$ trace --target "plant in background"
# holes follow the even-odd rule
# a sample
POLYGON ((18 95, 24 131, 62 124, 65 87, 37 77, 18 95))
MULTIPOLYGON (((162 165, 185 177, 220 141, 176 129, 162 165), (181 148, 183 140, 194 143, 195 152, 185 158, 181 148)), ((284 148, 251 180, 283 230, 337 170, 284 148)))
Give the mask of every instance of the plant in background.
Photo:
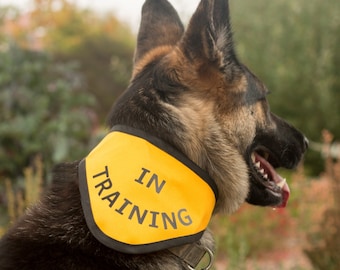
MULTIPOLYGON (((2 226, 9 222, 13 222, 19 218, 24 212, 27 207, 31 205, 39 198, 42 187, 43 181, 43 163, 41 159, 41 156, 37 156, 34 160, 32 166, 28 167, 24 170, 24 180, 23 187, 24 185, 25 195, 22 190, 14 190, 12 183, 9 179, 5 179, 5 191, 7 199, 7 215, 8 221, 5 217, 5 220, 1 220, 2 226)), ((1 231, 0 234, 1 237, 1 231)))
POLYGON ((52 164, 63 161, 79 159, 89 150, 87 146, 91 136, 91 118, 93 114, 89 108, 93 103, 91 96, 81 91, 82 81, 74 64, 59 64, 54 62, 45 53, 28 51, 20 48, 13 44, 9 44, 7 49, 0 51, 0 108, 1 112, 0 117, 0 177, 15 179, 22 175, 22 168, 27 167, 36 155, 42 155, 46 169, 49 170, 52 164))
POLYGON ((86 81, 84 88, 94 96, 98 105, 96 108, 96 112, 99 117, 100 122, 104 122, 113 102, 125 89, 129 83, 132 67, 132 60, 135 44, 135 38, 128 27, 122 23, 111 13, 99 14, 87 9, 83 9, 76 5, 75 1, 63 0, 32 0, 32 9, 29 14, 31 25, 29 29, 25 29, 23 34, 26 38, 23 44, 27 44, 27 36, 41 31, 40 40, 44 49, 52 53, 55 58, 62 62, 75 61, 79 64, 79 70, 86 81))
POLYGON ((340 269, 340 196, 339 198, 340 190, 340 161, 334 161, 330 155, 331 143, 333 140, 333 135, 326 130, 323 131, 324 147, 324 152, 326 159, 325 163, 326 171, 329 181, 331 181, 332 199, 332 203, 324 213, 321 221, 318 230, 308 234, 308 238, 310 246, 305 252, 316 269, 323 270, 325 269, 330 270, 336 270, 340 269))

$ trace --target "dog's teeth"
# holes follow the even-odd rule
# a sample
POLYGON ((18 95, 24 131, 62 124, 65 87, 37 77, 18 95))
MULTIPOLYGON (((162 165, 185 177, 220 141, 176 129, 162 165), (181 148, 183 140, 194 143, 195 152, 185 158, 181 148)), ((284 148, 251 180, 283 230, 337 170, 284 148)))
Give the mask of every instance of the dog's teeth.
POLYGON ((264 169, 260 169, 259 172, 262 174, 264 174, 264 169))
POLYGON ((252 152, 251 157, 252 161, 255 162, 255 154, 253 153, 252 152))
POLYGON ((277 187, 278 185, 280 188, 284 188, 282 187, 284 186, 286 182, 286 178, 283 178, 283 180, 281 182, 277 183, 277 187))
POLYGON ((268 174, 264 174, 263 177, 266 179, 268 179, 268 174))
POLYGON ((260 162, 256 162, 258 163, 255 163, 255 167, 258 168, 260 168, 261 163, 260 162))

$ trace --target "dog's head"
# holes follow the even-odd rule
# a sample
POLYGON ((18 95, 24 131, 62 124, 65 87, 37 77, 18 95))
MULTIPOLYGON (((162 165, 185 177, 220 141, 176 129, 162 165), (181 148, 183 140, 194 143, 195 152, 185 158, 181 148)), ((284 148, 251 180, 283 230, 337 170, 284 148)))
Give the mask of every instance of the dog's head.
POLYGON ((111 124, 123 122, 152 132, 180 150, 210 174, 215 180, 219 190, 219 199, 215 210, 224 210, 229 213, 237 209, 245 200, 252 204, 267 206, 285 206, 289 195, 289 188, 282 178, 276 173, 276 168, 281 167, 291 169, 297 165, 307 147, 307 141, 301 133, 287 123, 270 112, 266 97, 269 92, 255 75, 239 62, 234 51, 229 16, 228 0, 202 0, 185 30, 175 10, 166 0, 147 0, 143 7, 141 24, 138 39, 133 76, 130 87, 114 108, 111 118, 111 124))

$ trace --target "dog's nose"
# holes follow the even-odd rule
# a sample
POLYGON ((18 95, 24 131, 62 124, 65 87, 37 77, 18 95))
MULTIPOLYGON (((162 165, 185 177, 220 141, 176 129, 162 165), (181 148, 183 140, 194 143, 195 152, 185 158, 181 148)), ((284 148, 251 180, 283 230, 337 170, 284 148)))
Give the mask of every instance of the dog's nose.
POLYGON ((309 142, 308 138, 304 136, 304 150, 306 151, 309 147, 309 142))

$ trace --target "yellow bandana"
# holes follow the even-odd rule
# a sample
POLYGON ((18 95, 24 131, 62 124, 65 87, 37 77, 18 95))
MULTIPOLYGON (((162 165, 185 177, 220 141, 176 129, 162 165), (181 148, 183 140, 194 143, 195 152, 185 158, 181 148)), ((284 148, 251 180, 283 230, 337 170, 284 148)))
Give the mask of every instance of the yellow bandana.
POLYGON ((164 142, 139 130, 124 126, 115 126, 112 130, 91 152, 80 164, 79 169, 81 200, 87 224, 92 234, 103 244, 118 251, 137 254, 151 252, 193 242, 200 239, 210 220, 216 202, 217 190, 215 183, 206 173, 182 154, 164 142))

